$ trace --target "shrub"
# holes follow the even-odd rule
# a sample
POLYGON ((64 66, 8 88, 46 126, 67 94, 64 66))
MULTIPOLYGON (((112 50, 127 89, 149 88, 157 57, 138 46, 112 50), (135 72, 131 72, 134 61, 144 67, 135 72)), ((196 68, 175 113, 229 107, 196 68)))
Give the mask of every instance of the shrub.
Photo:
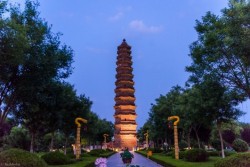
POLYGON ((219 151, 221 150, 221 144, 220 140, 216 139, 217 140, 213 140, 211 143, 211 144, 213 147, 214 148, 219 151))
POLYGON ((181 140, 179 144, 179 149, 182 150, 183 150, 188 147, 188 143, 186 141, 182 140, 181 140))
POLYGON ((159 148, 149 148, 148 151, 152 151, 152 153, 160 153, 164 151, 159 148))
POLYGON ((173 154, 173 151, 170 151, 166 153, 166 156, 173 156, 174 152, 173 154))
POLYGON ((92 155, 93 156, 99 157, 100 155, 105 153, 106 151, 102 149, 93 149, 95 150, 91 150, 88 154, 92 155))
POLYGON ((224 158, 225 159, 221 159, 215 162, 214 167, 249 167, 250 165, 250 153, 243 153, 241 154, 236 154, 232 156, 224 158))
MULTIPOLYGON (((222 155, 221 151, 208 151, 206 152, 210 155, 208 156, 221 156, 222 155)), ((225 156, 230 156, 236 153, 237 152, 231 151, 227 151, 225 150, 224 152, 225 156)))
POLYGON ((190 149, 192 150, 187 150, 185 153, 185 158, 187 161, 194 162, 200 162, 207 161, 209 156, 207 152, 205 150, 201 149, 190 149))
POLYGON ((236 139, 236 141, 235 139, 232 145, 233 149, 237 152, 244 152, 248 151, 248 145, 245 141, 240 139, 236 139))
MULTIPOLYGON (((225 150, 224 152, 225 156, 230 156, 236 154, 236 152, 234 151, 229 151, 225 150)), ((220 151, 220 155, 221 157, 221 153, 220 151)))
POLYGON ((210 155, 208 156, 220 156, 220 152, 218 151, 208 151, 206 152, 210 155))
MULTIPOLYGON (((31 153, 30 152, 19 149, 11 149, 7 150, 0 152, 0 165, 11 164, 17 164, 18 166, 25 167, 47 167, 47 165, 45 161, 40 158, 35 154, 31 153)), ((5 167, 4 165, 3 167, 5 167)))
POLYGON ((68 157, 62 153, 58 151, 54 151, 56 152, 51 152, 44 154, 41 158, 45 160, 48 163, 46 164, 53 165, 60 165, 69 164, 71 162, 69 158, 70 157, 68 157))
POLYGON ((184 159, 185 157, 186 151, 180 151, 179 154, 179 159, 184 159))
MULTIPOLYGON (((185 155, 186 151, 179 151, 179 159, 184 159, 185 157, 185 155)), ((172 158, 175 158, 175 151, 172 151, 171 154, 172 158)))

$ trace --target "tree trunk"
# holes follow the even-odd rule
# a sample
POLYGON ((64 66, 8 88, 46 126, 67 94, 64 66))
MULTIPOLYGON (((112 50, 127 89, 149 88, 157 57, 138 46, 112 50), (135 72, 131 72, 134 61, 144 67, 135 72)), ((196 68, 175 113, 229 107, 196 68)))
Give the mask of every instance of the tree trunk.
POLYGON ((190 127, 188 131, 187 138, 188 149, 192 148, 191 147, 191 142, 190 138, 192 127, 190 127))
POLYGON ((197 140, 199 149, 200 147, 201 149, 200 142, 200 141, 197 130, 195 127, 194 130, 197 140))
POLYGON ((51 139, 49 151, 53 151, 54 147, 54 132, 52 132, 51 135, 51 139))
POLYGON ((31 139, 30 148, 30 152, 33 153, 34 151, 34 147, 35 133, 33 132, 31 132, 31 139))
POLYGON ((221 145, 221 150, 222 158, 225 158, 224 148, 223 139, 221 131, 221 123, 217 121, 217 127, 220 139, 221 145))
POLYGON ((67 154, 67 150, 68 138, 66 136, 64 146, 64 154, 66 155, 67 154))

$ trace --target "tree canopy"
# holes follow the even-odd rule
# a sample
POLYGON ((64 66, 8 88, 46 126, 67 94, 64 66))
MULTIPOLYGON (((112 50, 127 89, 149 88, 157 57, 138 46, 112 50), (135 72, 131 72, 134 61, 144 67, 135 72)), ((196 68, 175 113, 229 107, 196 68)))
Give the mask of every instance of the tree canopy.
POLYGON ((193 62, 190 66, 187 67, 187 71, 192 73, 190 80, 194 82, 201 82, 208 75, 215 75, 219 78, 221 83, 231 89, 235 89, 245 97, 250 97, 250 49, 249 45, 250 41, 250 2, 246 0, 236 1, 238 0, 229 1, 229 7, 222 10, 222 15, 218 16, 210 12, 203 16, 201 21, 197 20, 195 28, 198 34, 198 40, 192 43, 190 47, 190 56, 193 62))
MULTIPOLYGON (((103 140, 99 137, 108 132, 112 138, 113 126, 111 122, 101 119, 91 110, 92 101, 83 94, 77 95, 76 91, 73 86, 65 81, 72 73, 73 51, 70 47, 60 42, 60 33, 56 33, 52 32, 52 27, 44 19, 40 17, 38 10, 39 3, 30 0, 26 0, 23 11, 18 5, 9 7, 6 1, 0 1, 0 126, 6 125, 6 118, 11 115, 14 118, 28 130, 31 140, 30 151, 33 152, 36 137, 51 133, 51 148, 53 148, 53 142, 54 132, 58 131, 65 136, 65 148, 66 150, 68 138, 74 136, 76 126, 74 122, 75 118, 80 117, 87 119, 95 118, 89 126, 88 136, 86 137, 99 141, 103 140)), ((6 130, 2 130, 4 135, 6 130)))

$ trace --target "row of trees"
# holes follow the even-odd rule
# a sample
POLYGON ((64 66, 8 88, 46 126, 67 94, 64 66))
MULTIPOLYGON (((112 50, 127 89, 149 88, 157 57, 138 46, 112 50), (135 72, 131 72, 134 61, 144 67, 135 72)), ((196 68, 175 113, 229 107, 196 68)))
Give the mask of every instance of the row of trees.
POLYGON ((9 125, 20 125, 28 130, 30 138, 30 151, 33 152, 34 150, 35 139, 39 136, 49 133, 51 133, 50 149, 54 148, 54 134, 59 131, 65 137, 65 142, 64 147, 68 146, 67 142, 69 137, 75 134, 75 126, 74 121, 76 117, 82 117, 88 120, 88 130, 85 135, 89 141, 103 141, 102 134, 106 133, 112 136, 113 124, 105 120, 100 119, 96 114, 91 111, 92 102, 84 95, 77 95, 73 86, 64 80, 72 73, 73 51, 69 46, 60 43, 60 33, 53 33, 47 22, 40 18, 37 10, 38 4, 34 2, 27 0, 23 11, 17 6, 10 6, 4 1, 0 1, 0 131, 2 142, 4 135, 8 134, 9 125), (17 123, 11 124, 7 121, 8 117, 17 123))
POLYGON ((234 0, 229 2, 229 7, 222 10, 222 16, 217 16, 208 11, 201 21, 196 21, 195 28, 198 34, 198 40, 192 43, 190 47, 190 56, 192 60, 192 64, 185 69, 192 74, 186 84, 185 89, 178 86, 173 87, 165 96, 161 95, 152 106, 149 115, 149 119, 139 131, 139 137, 142 139, 146 129, 150 129, 152 141, 161 142, 166 141, 170 142, 172 137, 172 131, 168 128, 166 119, 170 116, 175 115, 180 116, 180 135, 183 140, 187 141, 189 148, 191 145, 191 134, 193 133, 197 141, 198 147, 201 147, 200 140, 208 143, 211 135, 210 133, 215 124, 216 126, 222 151, 222 155, 224 158, 223 143, 222 125, 226 123, 232 123, 245 113, 236 108, 240 102, 244 101, 250 97, 250 49, 249 45, 250 41, 250 2, 246 0, 234 0))

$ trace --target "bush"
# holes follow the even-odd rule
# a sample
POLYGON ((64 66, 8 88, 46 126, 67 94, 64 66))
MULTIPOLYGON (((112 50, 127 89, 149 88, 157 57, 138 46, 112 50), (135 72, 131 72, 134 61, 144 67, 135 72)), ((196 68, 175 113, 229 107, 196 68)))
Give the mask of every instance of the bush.
POLYGON ((205 150, 201 149, 190 149, 192 150, 187 150, 185 153, 185 158, 187 161, 194 162, 200 162, 207 161, 209 156, 207 152, 205 150))
POLYGON ((166 153, 166 156, 173 156, 174 152, 175 151, 170 151, 166 153))
POLYGON ((220 156, 220 152, 218 151, 208 151, 206 152, 210 155, 208 156, 220 156))
POLYGON ((152 151, 152 153, 160 153, 164 151, 159 148, 149 148, 148 151, 152 151))
POLYGON ((188 143, 186 141, 182 140, 181 140, 179 144, 179 149, 182 150, 183 150, 188 147, 188 143))
POLYGON ((62 165, 71 163, 70 159, 68 158, 70 157, 68 157, 62 153, 58 151, 54 151, 56 152, 50 152, 45 154, 40 158, 44 159, 47 163, 47 164, 52 165, 62 165))
POLYGON ((102 149, 93 149, 95 150, 91 150, 88 154, 92 155, 93 156, 99 157, 100 155, 105 153, 106 151, 102 149))
MULTIPOLYGON (((179 151, 179 159, 184 159, 185 157, 185 155, 186 151, 179 151)), ((175 151, 172 151, 171 154, 172 158, 175 158, 175 151)))
POLYGON ((237 152, 244 152, 248 151, 248 145, 245 141, 240 139, 236 139, 236 141, 235 139, 232 145, 233 149, 237 152))
POLYGON ((250 165, 250 153, 243 153, 241 154, 236 154, 232 156, 224 158, 225 159, 221 159, 215 162, 214 167, 249 167, 250 165))
POLYGON ((221 150, 221 144, 220 140, 216 139, 217 140, 213 140, 211 143, 212 147, 219 151, 221 150))
POLYGON ((8 150, 7 150, 0 152, 0 165, 4 165, 0 167, 8 167, 7 166, 7 164, 17 164, 18 166, 25 167, 47 167, 47 165, 45 161, 40 158, 35 154, 31 153, 30 152, 19 149, 10 149, 8 150), (6 166, 5 165, 6 163, 6 166))
MULTIPOLYGON (((222 155, 221 151, 208 151, 206 152, 210 155, 208 156, 222 156, 222 155)), ((225 157, 226 156, 230 156, 236 153, 235 151, 228 151, 224 150, 225 157)))

